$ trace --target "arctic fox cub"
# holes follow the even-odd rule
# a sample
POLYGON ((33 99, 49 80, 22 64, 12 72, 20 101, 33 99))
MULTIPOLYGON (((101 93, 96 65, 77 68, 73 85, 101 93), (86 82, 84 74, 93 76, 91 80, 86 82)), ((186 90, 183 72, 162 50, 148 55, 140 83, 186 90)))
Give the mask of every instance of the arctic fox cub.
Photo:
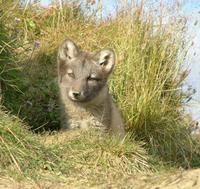
POLYGON ((64 40, 61 44, 58 51, 57 63, 58 69, 58 82, 60 91, 61 111, 61 127, 69 129, 76 128, 101 127, 110 131, 118 135, 123 136, 125 132, 123 122, 119 111, 115 105, 110 94, 108 89, 107 82, 109 76, 112 72, 113 68, 115 64, 115 54, 113 50, 108 48, 103 49, 96 53, 91 53, 82 51, 73 41, 69 40, 64 40))

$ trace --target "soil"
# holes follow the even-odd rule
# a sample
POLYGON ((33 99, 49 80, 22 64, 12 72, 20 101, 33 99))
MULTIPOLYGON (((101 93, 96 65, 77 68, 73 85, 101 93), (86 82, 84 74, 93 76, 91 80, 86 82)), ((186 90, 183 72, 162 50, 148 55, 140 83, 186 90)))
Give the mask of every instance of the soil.
POLYGON ((38 183, 31 181, 24 181, 18 182, 10 178, 0 178, 0 189, 54 189, 81 188, 96 188, 103 189, 110 188, 108 189, 115 188, 124 188, 145 189, 200 189, 200 169, 194 169, 192 170, 182 171, 175 174, 170 174, 172 175, 164 176, 160 180, 158 176, 149 178, 148 176, 144 176, 137 178, 138 177, 122 179, 123 184, 118 187, 119 186, 113 185, 113 186, 109 184, 109 186, 105 184, 106 185, 88 187, 80 186, 76 186, 76 184, 75 183, 69 186, 69 184, 63 183, 58 183, 38 182, 38 183))

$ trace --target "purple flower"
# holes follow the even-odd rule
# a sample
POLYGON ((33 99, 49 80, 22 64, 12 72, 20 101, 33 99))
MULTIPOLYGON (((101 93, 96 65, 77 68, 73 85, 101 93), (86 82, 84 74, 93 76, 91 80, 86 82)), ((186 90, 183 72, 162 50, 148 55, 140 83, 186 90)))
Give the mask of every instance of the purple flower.
POLYGON ((39 42, 41 41, 35 41, 34 44, 34 48, 36 49, 40 48, 41 43, 39 42))

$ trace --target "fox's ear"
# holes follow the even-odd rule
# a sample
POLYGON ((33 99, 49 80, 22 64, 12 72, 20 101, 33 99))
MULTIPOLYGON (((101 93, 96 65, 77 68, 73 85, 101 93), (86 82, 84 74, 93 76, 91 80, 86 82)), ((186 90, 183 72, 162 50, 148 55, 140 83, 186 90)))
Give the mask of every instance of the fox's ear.
POLYGON ((58 52, 57 60, 58 76, 60 82, 62 82, 62 78, 66 71, 66 67, 69 61, 75 57, 78 56, 79 52, 79 49, 76 44, 72 41, 68 39, 66 40, 64 40, 59 47, 58 52))
POLYGON ((75 57, 79 54, 79 49, 75 43, 71 40, 67 39, 68 40, 64 40, 61 44, 58 51, 58 58, 63 61, 69 60, 74 58, 75 57))
POLYGON ((96 56, 97 56, 99 65, 105 70, 108 74, 111 73, 114 67, 115 63, 115 54, 113 50, 109 48, 104 48, 106 49, 103 49, 99 52, 98 52, 96 56))

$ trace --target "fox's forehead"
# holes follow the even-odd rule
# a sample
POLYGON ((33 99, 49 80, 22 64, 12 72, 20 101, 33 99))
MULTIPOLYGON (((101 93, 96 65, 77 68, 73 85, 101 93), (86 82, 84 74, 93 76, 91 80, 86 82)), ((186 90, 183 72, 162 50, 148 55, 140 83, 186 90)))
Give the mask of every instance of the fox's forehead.
POLYGON ((86 76, 92 74, 101 74, 102 71, 101 71, 100 67, 92 54, 88 54, 84 53, 77 57, 72 60, 69 65, 68 69, 72 70, 76 75, 86 76))

